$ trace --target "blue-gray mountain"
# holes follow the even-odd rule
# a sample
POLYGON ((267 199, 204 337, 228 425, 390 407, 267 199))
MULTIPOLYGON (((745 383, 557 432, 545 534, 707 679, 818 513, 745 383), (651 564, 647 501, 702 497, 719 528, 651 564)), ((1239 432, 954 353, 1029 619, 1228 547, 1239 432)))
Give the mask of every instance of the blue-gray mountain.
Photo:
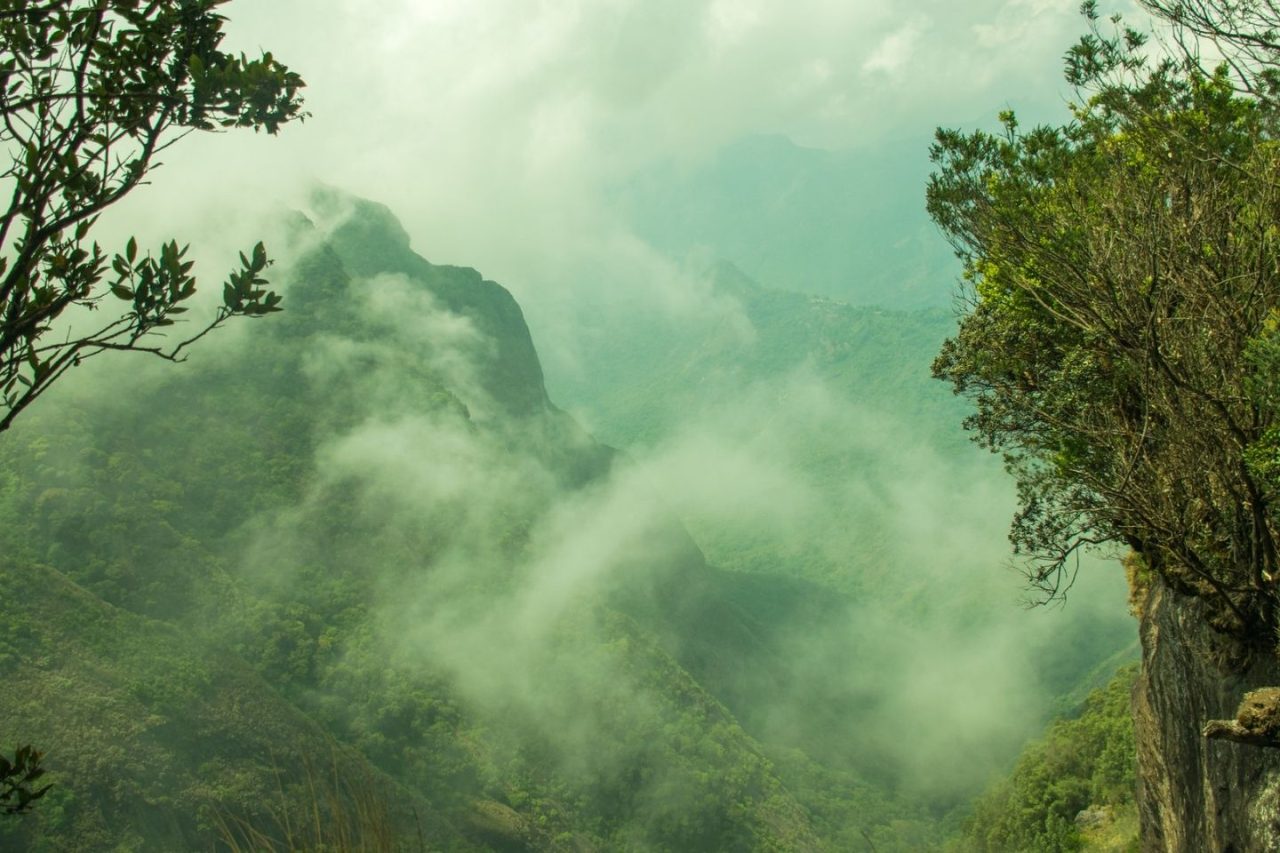
POLYGON ((640 235, 666 253, 679 258, 692 253, 730 259, 752 277, 778 288, 832 297, 852 304, 904 308, 949 307, 956 274, 952 252, 924 211, 922 196, 901 189, 923 186, 931 169, 926 140, 916 144, 884 145, 871 150, 830 151, 801 147, 782 136, 756 136, 737 141, 697 164, 669 164, 653 168, 618 189, 617 200, 640 235))

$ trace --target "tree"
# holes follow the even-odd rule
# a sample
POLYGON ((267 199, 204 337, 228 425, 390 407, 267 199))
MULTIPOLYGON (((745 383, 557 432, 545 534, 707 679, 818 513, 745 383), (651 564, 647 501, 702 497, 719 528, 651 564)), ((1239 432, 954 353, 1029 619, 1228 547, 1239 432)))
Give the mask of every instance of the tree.
POLYGON ((152 252, 140 252, 134 239, 111 257, 90 236, 100 213, 144 183, 161 152, 192 131, 244 127, 273 134, 286 122, 302 118, 300 93, 304 81, 267 53, 253 59, 221 52, 223 0, 0 0, 0 147, 10 159, 0 178, 0 198, 10 198, 0 214, 0 431, 71 368, 100 353, 113 350, 141 352, 179 361, 188 345, 233 316, 257 316, 277 310, 280 299, 261 276, 269 263, 262 244, 242 256, 224 287, 222 304, 208 323, 176 340, 164 340, 159 332, 173 325, 197 289, 185 248, 171 241, 152 252))
MULTIPOLYGON (((1261 99, 1274 100, 1280 93, 1280 3, 1271 0, 1140 0, 1143 7, 1170 25, 1170 32, 1178 54, 1203 73, 1209 71, 1202 63, 1203 48, 1212 44, 1214 57, 1223 57, 1226 65, 1241 90, 1261 99)), ((1093 15, 1093 6, 1087 6, 1093 15)))
MULTIPOLYGON (((1067 56, 1067 77, 1083 94, 1068 125, 1021 130, 1013 114, 1003 114, 1000 134, 939 131, 931 154, 939 167, 928 187, 928 208, 965 263, 969 310, 935 362, 934 371, 977 404, 968 425, 984 445, 1002 454, 1018 483, 1020 506, 1010 534, 1017 550, 1029 556, 1029 578, 1048 597, 1063 594, 1073 580, 1073 557, 1083 548, 1117 542, 1131 548, 1173 587, 1211 601, 1215 628, 1258 639, 1275 623, 1280 442, 1274 387, 1267 371, 1280 363, 1276 332, 1280 316, 1280 164, 1274 100, 1256 95, 1270 71, 1246 65, 1240 49, 1208 73, 1189 55, 1147 60, 1144 35, 1121 25, 1104 35, 1091 3, 1084 4, 1093 29, 1067 56)), ((1246 4, 1144 2, 1151 8, 1237 9, 1246 4)), ((1184 16, 1170 19, 1176 26, 1192 26, 1184 16)))
MULTIPOLYGON (((9 164, 0 175, 0 197, 10 199, 0 214, 0 431, 71 368, 104 351, 134 351, 180 361, 187 346, 233 316, 258 316, 278 310, 280 299, 261 276, 269 262, 261 242, 245 255, 224 285, 222 304, 207 324, 176 341, 161 341, 159 331, 173 325, 197 289, 185 248, 172 241, 141 255, 135 238, 111 258, 90 237, 100 213, 144 183, 158 154, 192 131, 247 127, 273 134, 284 124, 301 117, 302 79, 267 53, 254 60, 220 51, 224 18, 216 11, 226 0, 0 0, 0 148, 9 164), (108 316, 92 323, 98 310, 108 316)), ((23 812, 49 788, 35 786, 42 773, 41 754, 28 746, 19 748, 12 761, 0 755, 0 815, 23 812)))

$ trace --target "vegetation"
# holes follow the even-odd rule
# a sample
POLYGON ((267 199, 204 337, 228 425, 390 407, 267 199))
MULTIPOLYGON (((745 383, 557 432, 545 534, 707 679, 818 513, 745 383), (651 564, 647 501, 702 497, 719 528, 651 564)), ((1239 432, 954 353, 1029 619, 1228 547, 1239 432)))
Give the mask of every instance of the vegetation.
MULTIPOLYGON (((218 51, 224 18, 214 10, 226 1, 54 0, 33 4, 18 0, 0 1, 0 146, 9 160, 0 177, 11 197, 0 213, 0 432, 70 369, 105 351, 135 351, 180 361, 186 347, 233 316, 257 316, 278 310, 279 296, 265 289, 262 274, 269 262, 260 242, 225 283, 223 303, 203 327, 177 342, 157 342, 156 331, 173 325, 197 287, 186 252, 174 240, 141 257, 134 238, 110 261, 97 241, 90 242, 97 218, 144 182, 157 155, 190 131, 244 126, 274 134, 281 125, 300 117, 302 79, 268 54, 254 61, 218 51), (113 316, 101 324, 70 325, 69 314, 101 308, 113 316)), ((23 812, 50 789, 33 785, 42 774, 41 753, 28 746, 17 749, 14 759, 0 758, 3 813, 23 812)))
MULTIPOLYGON (((1029 578, 1050 598, 1071 584, 1078 550, 1113 542, 1129 547, 1172 586, 1214 602, 1216 628, 1258 638, 1275 620, 1274 580, 1277 570, 1277 484, 1272 467, 1276 417, 1265 365, 1280 298, 1275 264, 1280 159, 1274 142, 1276 115, 1271 99, 1238 92, 1266 90, 1273 73, 1249 64, 1241 40, 1265 52, 1267 43, 1233 31, 1222 43, 1229 62, 1208 71, 1181 57, 1147 60, 1144 35, 1115 22, 1115 32, 1103 33, 1091 3, 1084 4, 1095 30, 1068 54, 1068 79, 1083 92, 1072 123, 1023 131, 1008 112, 1000 134, 940 131, 932 153, 940 169, 929 184, 929 209, 965 262, 971 305, 958 334, 944 346, 933 368, 978 405, 968 424, 983 444, 1002 454, 1018 482, 1021 503, 1010 537, 1030 559, 1029 578)), ((1212 4, 1150 3, 1180 26, 1203 29, 1189 8, 1229 8, 1212 4)), ((1229 4, 1263 13, 1269 4, 1229 4)))
POLYGON ((185 250, 173 241, 142 255, 134 238, 111 257, 91 236, 99 216, 146 181, 156 157, 190 131, 244 126, 274 134, 284 124, 300 117, 302 79, 267 53, 253 60, 219 51, 224 19, 216 10, 227 0, 50 0, 38 3, 0 1, 0 146, 9 160, 1 175, 10 197, 0 219, 0 431, 71 368, 104 351, 141 351, 177 361, 188 345, 232 316, 256 316, 277 310, 279 299, 260 276, 269 261, 259 243, 225 283, 223 302, 211 320, 176 343, 159 339, 155 331, 174 325, 197 288, 185 250), (108 315, 106 321, 67 332, 64 312, 99 309, 108 315))
MULTIPOLYGON (((40 583, 22 586, 18 570, 0 574, 5 600, 18 608, 4 620, 3 677, 22 688, 0 696, 0 714, 21 723, 23 737, 53 746, 56 785, 45 808, 0 836, 0 843, 32 849, 100 849, 124 843, 178 850, 210 846, 226 831, 251 848, 267 836, 288 847, 279 826, 285 815, 305 847, 315 822, 295 822, 309 802, 303 756, 331 754, 324 733, 357 753, 343 758, 340 791, 365 775, 390 780, 389 806, 418 813, 427 849, 569 849, 584 845, 653 849, 814 848, 815 832, 762 749, 657 640, 661 625, 637 621, 590 584, 543 633, 513 636, 525 588, 538 580, 531 562, 543 516, 591 482, 600 489, 610 457, 546 404, 540 382, 529 387, 531 344, 506 292, 466 270, 431 266, 407 251, 407 239, 384 210, 365 204, 347 227, 298 262, 291 309, 244 350, 223 353, 141 389, 128 408, 75 383, 14 428, 3 448, 3 548, 15 566, 40 566, 40 583), (388 469, 371 460, 344 467, 340 458, 392 426, 411 432, 434 472, 457 465, 460 493, 420 493, 433 479, 393 476, 414 458, 394 452, 388 469), (414 323, 430 317, 493 330, 501 344, 476 348, 472 384, 454 375, 440 336, 422 336, 414 323), (288 805, 278 801, 272 757, 282 762, 288 805), (359 288, 347 268, 383 262, 359 288), (355 314, 330 309, 354 299, 363 307, 355 314), (45 704, 61 690, 69 700, 45 704)), ((658 550, 629 564, 641 587, 617 596, 641 597, 648 582, 673 591, 706 567, 675 526, 658 526, 647 535, 658 550)), ((356 810, 343 833, 387 826, 374 810, 356 810)), ((400 813, 390 822, 400 843, 416 844, 418 823, 400 813)))
POLYGON ((1130 666, 1118 672, 1108 685, 1090 694, 1076 717, 1055 722, 1041 738, 1026 747, 1009 777, 992 788, 977 802, 974 815, 966 824, 961 850, 986 851, 1042 851, 1048 853, 1082 850, 1136 850, 1135 745, 1129 698, 1137 668, 1130 666))

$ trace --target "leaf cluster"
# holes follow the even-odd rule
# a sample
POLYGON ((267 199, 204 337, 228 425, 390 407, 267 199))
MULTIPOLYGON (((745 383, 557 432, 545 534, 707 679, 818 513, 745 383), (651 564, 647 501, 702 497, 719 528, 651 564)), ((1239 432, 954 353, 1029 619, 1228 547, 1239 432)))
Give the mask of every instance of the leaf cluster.
POLYGON ((100 213, 145 182, 160 153, 191 131, 248 127, 274 134, 284 124, 301 118, 301 78, 268 53, 253 59, 220 51, 224 18, 218 11, 226 0, 48 0, 42 3, 0 0, 0 147, 10 158, 0 175, 0 198, 9 197, 0 211, 0 430, 68 369, 106 350, 132 350, 178 360, 183 348, 233 315, 256 316, 276 310, 280 298, 261 287, 267 259, 260 244, 227 283, 234 293, 204 327, 175 344, 143 343, 158 330, 172 325, 196 290, 185 248, 170 242, 140 258, 136 239, 112 258, 90 235, 100 213), (106 312, 109 317, 84 333, 50 334, 69 309, 106 312))
POLYGON ((36 783, 45 773, 41 763, 43 754, 28 745, 17 748, 12 759, 5 755, 0 755, 0 814, 7 815, 20 814, 29 810, 34 802, 44 796, 52 786, 46 785, 37 787, 36 783))

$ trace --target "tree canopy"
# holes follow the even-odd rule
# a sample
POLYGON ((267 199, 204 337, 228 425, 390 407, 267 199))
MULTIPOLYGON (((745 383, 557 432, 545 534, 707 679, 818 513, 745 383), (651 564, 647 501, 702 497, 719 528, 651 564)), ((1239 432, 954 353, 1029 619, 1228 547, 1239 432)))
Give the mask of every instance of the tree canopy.
POLYGON ((66 371, 88 358, 109 350, 143 351, 176 361, 188 344, 233 315, 254 316, 277 310, 280 298, 266 289, 261 274, 269 263, 262 244, 245 253, 225 284, 222 304, 208 324, 177 339, 162 339, 156 332, 174 324, 197 287, 185 249, 172 240, 153 252, 141 251, 135 239, 111 255, 90 237, 99 214, 145 182, 159 153, 191 131, 244 127, 274 134, 285 123, 301 118, 302 79, 267 52, 254 59, 220 51, 224 18, 217 11, 227 0, 0 0, 0 148, 8 162, 0 176, 0 252, 0 431, 66 371), (58 322, 69 309, 101 310, 100 322, 78 322, 74 333, 64 334, 58 322))
POLYGON ((1214 602, 1217 628, 1254 636, 1274 620, 1280 456, 1276 425, 1280 310, 1280 151, 1276 144, 1273 24, 1280 20, 1270 3, 1146 2, 1173 27, 1173 52, 1152 60, 1145 35, 1114 18, 1109 28, 1085 2, 1092 31, 1067 54, 1067 78, 1081 93, 1070 123, 1023 130, 1008 112, 998 133, 939 131, 932 153, 938 168, 928 187, 928 208, 964 261, 968 307, 957 335, 944 346, 933 369, 978 405, 968 424, 982 443, 1003 455, 1019 484, 1020 506, 1010 534, 1016 548, 1030 558, 1029 578, 1049 597, 1066 592, 1079 549, 1113 542, 1129 546, 1174 587, 1214 602), (1199 59, 1206 39, 1215 39, 1227 60, 1206 70, 1199 59))

